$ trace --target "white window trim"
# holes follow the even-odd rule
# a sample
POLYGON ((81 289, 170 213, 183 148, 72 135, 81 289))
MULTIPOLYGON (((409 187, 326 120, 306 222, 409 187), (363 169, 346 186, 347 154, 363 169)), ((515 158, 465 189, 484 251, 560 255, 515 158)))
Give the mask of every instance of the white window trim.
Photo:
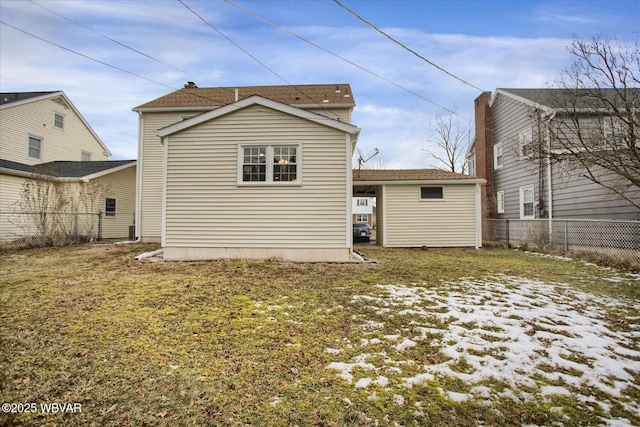
POLYGON ((359 207, 368 207, 368 199, 358 198, 356 201, 356 206, 359 207))
POLYGON ((55 111, 53 113, 53 128, 60 130, 64 130, 65 129, 66 121, 66 115, 59 112, 55 111), (56 126, 56 117, 57 115, 62 117, 62 126, 56 126))
POLYGON ((243 143, 238 145, 237 162, 237 186, 302 186, 302 174, 303 170, 302 159, 302 143, 292 143, 285 142, 281 143, 243 143), (296 182, 286 181, 273 181, 273 147, 296 147, 296 182), (266 164, 266 181, 255 181, 247 182, 243 181, 243 171, 244 149, 248 147, 267 147, 266 154, 267 159, 266 164))
POLYGON ((356 223, 368 223, 369 217, 369 215, 367 214, 355 214, 356 218, 356 223), (364 218, 364 220, 361 219, 364 218))
POLYGON ((89 159, 88 161, 92 161, 92 152, 87 151, 85 150, 81 150, 81 161, 84 161, 83 158, 86 155, 88 155, 89 159))
POLYGON ((420 189, 418 196, 419 197, 419 201, 424 202, 441 202, 445 201, 446 197, 446 191, 445 186, 441 185, 422 185, 421 184, 420 189), (422 198, 422 189, 423 187, 442 188, 442 198, 422 198))
POLYGON ((535 190, 533 185, 524 186, 519 188, 519 201, 520 219, 535 219, 535 190), (533 207, 532 211, 532 215, 524 215, 524 192, 528 190, 532 191, 531 192, 531 202, 533 207))
POLYGON ((502 168, 504 164, 504 151, 502 142, 494 145, 493 150, 494 170, 502 168), (502 163, 498 165, 498 157, 502 157, 502 163), (498 156, 498 150, 500 150, 500 156, 498 156))
POLYGON ((44 144, 44 138, 33 134, 28 134, 27 141, 27 157, 28 159, 32 159, 43 160, 44 144), (38 157, 34 157, 30 155, 30 148, 29 144, 31 138, 36 139, 40 141, 40 156, 38 157))
POLYGON ((504 206, 505 202, 504 197, 504 191, 498 191, 496 194, 496 203, 497 213, 503 214, 504 212, 504 206))
POLYGON ((118 204, 118 202, 116 197, 105 197, 104 202, 104 218, 117 218, 118 204), (108 199, 112 199, 115 200, 115 210, 112 216, 107 214, 106 203, 108 199))
POLYGON ((530 155, 525 155, 524 151, 524 147, 528 145, 531 149, 533 142, 533 129, 527 129, 520 132, 518 136, 519 149, 518 150, 519 160, 526 160, 530 158, 530 155))

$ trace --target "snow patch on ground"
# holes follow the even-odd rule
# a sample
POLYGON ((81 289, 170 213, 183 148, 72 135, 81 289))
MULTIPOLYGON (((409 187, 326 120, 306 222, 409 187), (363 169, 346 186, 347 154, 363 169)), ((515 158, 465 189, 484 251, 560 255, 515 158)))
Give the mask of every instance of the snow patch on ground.
MULTIPOLYGON (((484 400, 500 396, 516 400, 547 399, 553 396, 573 396, 590 407, 599 406, 607 411, 615 402, 631 413, 640 413, 640 404, 633 396, 633 390, 639 390, 634 378, 640 373, 639 319, 626 317, 632 323, 630 332, 613 331, 607 324, 605 307, 626 308, 621 302, 576 291, 564 284, 549 284, 530 279, 498 275, 483 279, 465 279, 436 288, 413 285, 377 285, 378 294, 353 296, 353 304, 364 304, 378 319, 382 316, 406 318, 405 327, 398 329, 397 333, 370 337, 385 326, 383 322, 363 319, 362 332, 370 336, 362 340, 363 345, 383 349, 377 353, 364 353, 355 357, 351 362, 332 362, 327 368, 339 371, 337 375, 352 383, 354 368, 359 367, 358 375, 366 375, 366 371, 388 372, 390 377, 360 377, 354 385, 358 388, 384 387, 398 391, 449 377, 461 380, 470 386, 470 393, 442 389, 442 395, 457 403, 473 399, 484 400), (429 350, 438 349, 444 361, 411 369, 411 375, 402 375, 404 366, 412 366, 413 360, 403 360, 406 351, 417 351, 422 347, 429 350), (598 402, 590 390, 596 390, 607 399, 598 402), (496 380, 500 388, 492 389, 488 380, 496 380)), ((631 425, 625 418, 602 420, 609 425, 631 425)), ((634 281, 639 278, 613 274, 615 280, 634 281)), ((396 393, 393 398, 396 404, 404 405, 404 396, 396 393)))

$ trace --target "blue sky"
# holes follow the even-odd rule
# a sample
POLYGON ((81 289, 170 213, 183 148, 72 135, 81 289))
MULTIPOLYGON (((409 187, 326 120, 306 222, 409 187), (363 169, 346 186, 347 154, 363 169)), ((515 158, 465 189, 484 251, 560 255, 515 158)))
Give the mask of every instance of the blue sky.
MULTIPOLYGON (((379 147, 378 165, 390 168, 415 168, 437 166, 437 162, 427 156, 424 149, 433 149, 431 124, 436 116, 450 114, 439 106, 455 111, 461 122, 473 118, 473 100, 481 92, 443 73, 385 38, 331 0, 296 1, 182 0, 212 25, 272 70, 273 74, 203 22, 177 0, 123 1, 0 0, 0 26, 0 92, 63 90, 113 153, 112 159, 136 158, 138 122, 131 108, 182 87, 189 80, 201 87, 293 84, 350 83, 357 105, 352 122, 363 129, 357 147, 366 154, 379 147), (243 8, 358 65, 361 69, 302 41, 235 7, 243 8), (128 72, 120 71, 29 36, 8 25, 128 72), (107 37, 154 58, 149 58, 111 41, 107 37)), ((493 91, 497 87, 546 87, 553 84, 573 61, 566 48, 573 40, 599 36, 635 42, 640 38, 640 0, 530 1, 384 1, 345 0, 341 3, 432 62, 481 89, 493 91)))

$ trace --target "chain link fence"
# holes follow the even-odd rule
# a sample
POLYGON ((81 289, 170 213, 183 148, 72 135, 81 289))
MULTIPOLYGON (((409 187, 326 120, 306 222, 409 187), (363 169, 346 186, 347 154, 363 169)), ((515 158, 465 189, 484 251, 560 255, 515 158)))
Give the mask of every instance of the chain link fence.
POLYGON ((76 212, 72 213, 48 212, 33 213, 29 212, 5 212, 0 212, 0 248, 6 249, 32 247, 61 246, 110 239, 133 239, 135 216, 133 212, 76 212))
POLYGON ((525 220, 503 219, 483 219, 483 243, 503 243, 510 247, 515 247, 548 253, 561 254, 611 265, 640 270, 640 221, 572 219, 547 219, 525 220))

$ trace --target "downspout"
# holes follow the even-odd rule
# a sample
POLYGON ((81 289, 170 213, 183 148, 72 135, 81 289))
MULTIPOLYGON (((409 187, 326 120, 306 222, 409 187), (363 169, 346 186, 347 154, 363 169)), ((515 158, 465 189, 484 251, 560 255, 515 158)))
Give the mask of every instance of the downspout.
POLYGON ((553 196, 552 173, 552 165, 550 153, 551 151, 551 143, 550 130, 551 122, 557 113, 554 110, 548 118, 546 129, 546 137, 547 153, 546 157, 547 165, 547 186, 548 200, 548 218, 549 236, 551 236, 553 227, 552 223, 553 221, 553 196))
POLYGON ((351 164, 351 159, 353 152, 353 136, 347 132, 345 136, 346 142, 346 173, 347 171, 346 182, 347 187, 346 190, 346 243, 350 256, 353 254, 353 240, 352 211, 353 189, 353 172, 351 164))

